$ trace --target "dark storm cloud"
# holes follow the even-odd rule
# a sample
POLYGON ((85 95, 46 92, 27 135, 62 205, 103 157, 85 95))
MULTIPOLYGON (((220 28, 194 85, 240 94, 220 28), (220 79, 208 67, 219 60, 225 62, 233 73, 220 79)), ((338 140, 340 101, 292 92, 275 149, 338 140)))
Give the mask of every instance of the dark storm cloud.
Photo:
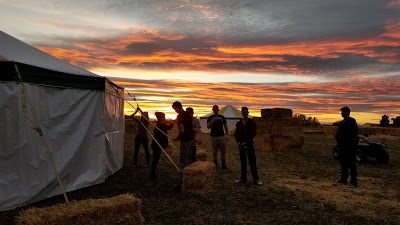
POLYGON ((272 42, 279 42, 309 40, 316 40, 334 37, 339 38, 353 38, 371 36, 381 33, 388 18, 399 16, 399 11, 386 7, 390 1, 384 1, 369 0, 363 1, 329 0, 325 1, 315 0, 303 1, 281 0, 263 1, 237 1, 230 6, 227 14, 226 12, 220 21, 223 25, 225 34, 232 43, 239 43, 251 41, 255 43, 272 42))
POLYGON ((123 52, 123 54, 144 55, 149 55, 165 50, 170 50, 182 53, 192 53, 201 54, 205 52, 209 54, 214 51, 212 49, 215 45, 206 39, 202 39, 189 36, 190 37, 186 37, 174 40, 159 38, 153 38, 147 42, 136 42, 132 43, 126 47, 126 51, 123 52))

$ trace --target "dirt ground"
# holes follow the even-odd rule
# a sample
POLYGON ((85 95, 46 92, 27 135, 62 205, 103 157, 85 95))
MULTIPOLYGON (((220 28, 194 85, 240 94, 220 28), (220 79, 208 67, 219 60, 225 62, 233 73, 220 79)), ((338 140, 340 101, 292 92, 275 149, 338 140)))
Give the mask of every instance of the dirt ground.
MULTIPOLYGON (((390 160, 387 165, 378 164, 375 159, 371 159, 366 163, 358 164, 359 187, 354 189, 336 183, 340 175, 339 162, 332 158, 331 150, 335 143, 334 138, 317 131, 305 132, 305 144, 302 150, 294 152, 272 152, 257 150, 257 164, 263 185, 259 187, 249 182, 244 185, 235 184, 234 180, 240 175, 240 164, 238 151, 232 134, 228 143, 227 163, 228 171, 217 168, 214 184, 214 191, 203 196, 182 193, 179 188, 179 174, 166 156, 162 154, 158 170, 159 178, 153 183, 149 178, 149 168, 144 167, 144 152, 140 150, 138 167, 132 168, 134 129, 128 126, 126 130, 124 167, 102 184, 68 193, 70 199, 104 198, 129 192, 143 200, 142 211, 146 224, 331 224, 400 224, 400 142, 399 138, 375 137, 375 141, 383 141, 388 144, 390 160)), ((0 224, 15 225, 15 217, 20 211, 29 207, 44 207, 63 202, 63 196, 57 196, 31 205, 0 213, 0 224)), ((209 160, 212 161, 211 147, 208 134, 198 134, 199 148, 207 151, 209 160)), ((179 151, 175 149, 170 156, 178 164, 179 151)), ((170 133, 171 138, 176 134, 176 127, 170 133)), ((173 145, 178 148, 180 144, 174 141, 173 145)), ((252 180, 250 173, 248 179, 252 180)))

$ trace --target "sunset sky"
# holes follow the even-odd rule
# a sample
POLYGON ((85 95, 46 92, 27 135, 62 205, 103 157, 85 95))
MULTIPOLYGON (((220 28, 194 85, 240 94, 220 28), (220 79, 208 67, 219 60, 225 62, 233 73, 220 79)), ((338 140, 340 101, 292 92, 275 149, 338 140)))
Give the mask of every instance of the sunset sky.
MULTIPOLYGON (((229 103, 237 108, 248 106, 252 115, 259 116, 261 108, 290 108, 294 112, 316 117, 323 123, 330 123, 341 119, 339 110, 344 104, 352 108, 352 116, 360 123, 378 123, 384 113, 391 118, 400 115, 400 0, 244 0, 79 0, 31 0, 0 0, 0 29, 5 32, 39 49, 99 75, 106 76, 135 96, 141 108, 154 116, 155 111, 163 111, 170 117, 176 116, 171 107, 173 101, 179 100, 186 107, 194 107, 195 114, 200 116, 211 112, 212 105, 217 104, 221 107, 229 103)), ((126 103, 125 113, 130 115, 133 109, 126 103)), ((127 99, 136 107, 136 103, 126 94, 127 99)))

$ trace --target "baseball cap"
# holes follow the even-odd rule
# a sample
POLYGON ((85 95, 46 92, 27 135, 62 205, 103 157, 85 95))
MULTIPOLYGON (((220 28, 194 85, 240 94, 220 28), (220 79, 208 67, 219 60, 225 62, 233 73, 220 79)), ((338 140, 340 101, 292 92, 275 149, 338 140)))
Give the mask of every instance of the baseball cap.
POLYGON ((350 108, 347 106, 343 106, 343 107, 339 109, 342 111, 350 111, 350 108))

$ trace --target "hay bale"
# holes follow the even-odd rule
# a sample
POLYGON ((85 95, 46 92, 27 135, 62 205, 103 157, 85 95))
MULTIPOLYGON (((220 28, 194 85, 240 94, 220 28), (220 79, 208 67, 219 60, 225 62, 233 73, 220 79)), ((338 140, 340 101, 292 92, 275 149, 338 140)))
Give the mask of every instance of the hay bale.
POLYGON ((281 130, 281 136, 290 137, 300 136, 304 136, 304 134, 303 127, 282 127, 281 130))
POLYGON ((396 136, 396 128, 388 128, 384 130, 384 133, 385 135, 396 136))
POLYGON ((384 129, 386 128, 377 127, 375 128, 373 128, 373 134, 376 135, 383 135, 384 133, 384 129))
POLYGON ((370 128, 366 127, 359 127, 358 129, 360 134, 368 135, 370 132, 369 133, 370 128))
POLYGON ((66 225, 85 224, 108 225, 143 224, 144 220, 140 212, 141 204, 141 200, 128 194, 126 194, 104 199, 90 199, 78 201, 73 201, 68 204, 60 204, 45 208, 33 208, 22 211, 16 219, 18 225, 66 225))
POLYGON ((296 117, 286 117, 282 118, 271 118, 267 120, 267 126, 271 127, 301 127, 303 123, 303 122, 302 118, 296 117))
POLYGON ((188 192, 198 194, 206 194, 213 190, 214 175, 215 171, 215 167, 214 163, 210 162, 197 161, 184 168, 183 172, 182 185, 182 192, 188 192))
POLYGON ((303 146, 305 141, 305 140, 304 136, 272 136, 272 145, 274 146, 278 145, 282 145, 290 147, 294 147, 303 146))
POLYGON ((337 126, 324 126, 324 131, 325 135, 335 135, 338 128, 337 126))
POLYGON ((292 117, 292 113, 293 114, 291 109, 281 108, 273 108, 272 111, 272 118, 277 118, 288 117, 292 117))
POLYGON ((168 146, 165 147, 164 150, 168 155, 171 155, 173 152, 173 148, 172 147, 168 145, 168 146))
POLYGON ((196 151, 196 160, 201 161, 207 161, 207 152, 204 150, 200 149, 196 151))
POLYGON ((261 117, 266 118, 271 118, 272 116, 272 110, 271 108, 267 108, 265 109, 261 109, 261 117))
POLYGON ((394 135, 395 134, 394 136, 399 137, 400 137, 400 128, 396 128, 395 131, 394 135))
POLYGON ((268 151, 266 150, 271 150, 271 135, 264 133, 265 134, 258 135, 255 137, 254 142, 254 148, 257 150, 263 150, 268 151))
POLYGON ((290 151, 303 152, 303 146, 290 146, 284 143, 280 143, 282 144, 273 144, 272 147, 272 151, 281 152, 286 152, 290 151))
POLYGON ((257 125, 257 127, 262 126, 266 126, 268 122, 268 118, 258 117, 254 117, 252 118, 253 120, 257 125))

